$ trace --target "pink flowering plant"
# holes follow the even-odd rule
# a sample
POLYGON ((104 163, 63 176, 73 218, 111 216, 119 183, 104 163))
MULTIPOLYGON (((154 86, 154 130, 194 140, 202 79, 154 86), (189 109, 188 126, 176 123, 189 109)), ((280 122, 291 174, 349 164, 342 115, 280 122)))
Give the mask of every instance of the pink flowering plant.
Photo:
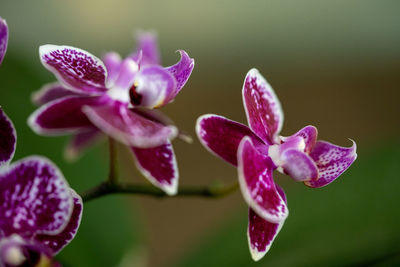
MULTIPOLYGON (((84 202, 110 194, 142 194, 159 197, 186 196, 217 197, 229 194, 239 187, 249 208, 247 234, 252 258, 257 261, 266 254, 288 215, 287 199, 283 190, 274 180, 273 174, 275 170, 288 175, 293 179, 313 188, 323 187, 332 182, 351 166, 357 157, 355 141, 351 147, 342 147, 317 139, 317 129, 313 126, 307 126, 290 136, 279 136, 284 121, 281 105, 272 88, 256 69, 250 70, 245 79, 242 91, 244 106, 249 126, 215 115, 203 115, 197 120, 196 131, 202 144, 210 151, 237 168, 239 181, 227 186, 178 186, 179 171, 171 141, 177 137, 189 142, 189 138, 173 124, 171 120, 157 109, 172 102, 188 81, 194 67, 194 60, 183 50, 179 50, 180 60, 172 66, 162 67, 156 37, 153 33, 141 32, 138 36, 137 50, 123 59, 115 52, 106 53, 101 59, 81 49, 69 46, 43 45, 38 49, 42 65, 54 74, 57 82, 45 85, 32 95, 32 101, 40 107, 28 118, 28 123, 34 132, 41 135, 73 135, 64 152, 67 158, 76 159, 89 147, 107 135, 109 142, 109 175, 104 181, 79 194, 72 189, 57 166, 48 159, 40 156, 31 156, 10 164, 16 148, 16 131, 11 121, 0 106, 0 266, 60 266, 53 259, 76 235, 80 224, 84 202), (116 141, 129 148, 136 161, 136 166, 152 186, 120 181, 117 170, 116 141)), ((3 60, 8 44, 8 25, 0 17, 0 65, 3 60)))

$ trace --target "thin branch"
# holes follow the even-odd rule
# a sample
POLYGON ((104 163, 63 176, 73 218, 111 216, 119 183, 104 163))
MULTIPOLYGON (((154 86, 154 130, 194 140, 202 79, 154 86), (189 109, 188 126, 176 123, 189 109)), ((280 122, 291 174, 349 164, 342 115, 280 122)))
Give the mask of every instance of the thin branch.
POLYGON ((236 182, 229 185, 214 185, 202 187, 197 186, 183 186, 178 189, 178 193, 172 196, 168 196, 165 192, 151 185, 145 185, 125 183, 113 183, 109 181, 105 181, 90 189, 80 194, 84 202, 87 202, 94 199, 104 196, 114 194, 121 194, 144 195, 161 198, 164 197, 196 197, 217 198, 225 196, 235 191, 238 187, 238 183, 236 182))

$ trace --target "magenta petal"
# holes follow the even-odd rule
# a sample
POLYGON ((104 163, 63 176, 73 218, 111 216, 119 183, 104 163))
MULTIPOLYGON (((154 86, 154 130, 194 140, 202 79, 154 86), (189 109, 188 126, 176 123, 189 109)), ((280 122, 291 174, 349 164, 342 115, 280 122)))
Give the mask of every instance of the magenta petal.
POLYGON ((32 94, 32 102, 37 105, 43 105, 54 100, 69 96, 79 96, 79 94, 64 87, 61 84, 57 83, 50 83, 52 84, 47 84, 45 85, 40 89, 32 94))
POLYGON ((11 121, 3 111, 0 106, 0 167, 10 162, 14 155, 15 150, 16 146, 16 134, 15 129, 11 121))
POLYGON ((140 58, 140 64, 142 67, 148 65, 159 65, 160 63, 160 59, 159 50, 157 42, 157 37, 155 33, 151 32, 139 31, 137 34, 136 38, 138 43, 137 44, 136 52, 132 55, 132 58, 137 62, 138 62, 140 58))
POLYGON ((317 138, 318 132, 316 128, 316 127, 310 125, 303 128, 293 135, 289 137, 281 137, 284 142, 286 142, 292 138, 295 137, 299 136, 303 138, 304 139, 305 147, 304 152, 308 154, 309 154, 315 145, 316 141, 317 143, 317 138))
POLYGON ((83 128, 91 128, 92 126, 91 122, 87 119, 86 115, 82 111, 82 107, 88 105, 98 105, 101 103, 99 97, 90 97, 70 96, 72 97, 67 97, 50 102, 40 108, 30 115, 28 122, 29 125, 36 133, 46 135, 60 135, 69 133, 73 133, 83 128))
POLYGON ((188 54, 183 50, 178 50, 179 54, 180 52, 181 57, 180 61, 174 65, 166 68, 166 70, 172 74, 175 78, 177 82, 176 90, 174 92, 170 97, 172 100, 177 95, 186 83, 189 78, 191 74, 195 64, 194 59, 190 58, 188 54))
POLYGON ((74 190, 70 189, 70 193, 73 199, 74 204, 72 213, 67 225, 62 232, 55 235, 51 235, 41 234, 35 236, 34 240, 42 244, 48 248, 52 250, 52 255, 56 254, 71 241, 75 236, 78 230, 81 220, 83 208, 83 203, 81 198, 74 190))
POLYGON ((275 167, 270 158, 266 155, 259 153, 258 151, 253 145, 249 137, 244 137, 240 143, 239 148, 237 153, 238 157, 238 166, 239 182, 243 196, 248 205, 260 216, 264 219, 272 223, 281 223, 288 215, 288 210, 285 201, 281 196, 273 180, 272 173, 275 167))
POLYGON ((305 153, 296 149, 289 149, 284 151, 281 155, 281 159, 283 163, 282 166, 283 170, 292 178, 297 181, 303 181, 314 180, 318 178, 318 169, 316 165, 311 157, 305 153))
POLYGON ((174 195, 177 193, 178 179, 179 175, 175 155, 172 146, 170 142, 153 148, 144 149, 132 147, 132 150, 136 158, 137 164, 139 169, 146 178, 152 183, 164 191, 169 195, 174 195))
POLYGON ((10 167, 0 173, 0 202, 2 206, 2 211, 0 214, 0 230, 7 236, 14 233, 22 235, 27 238, 31 237, 34 233, 53 234, 57 234, 61 232, 67 224, 72 212, 73 204, 72 198, 69 191, 69 187, 62 174, 56 166, 47 159, 36 156, 31 156, 11 165, 10 167))
POLYGON ((6 21, 0 17, 0 65, 2 62, 7 49, 8 39, 8 27, 6 21))
POLYGON ((167 71, 160 66, 155 65, 142 68, 138 73, 135 78, 134 88, 135 94, 132 95, 131 101, 135 106, 140 106, 149 108, 153 108, 162 106, 172 101, 174 97, 174 93, 176 89, 176 82, 173 76, 167 71), (132 99, 133 95, 136 99, 132 99))
POLYGON ((117 140, 129 146, 133 146, 139 148, 149 148, 158 146, 167 143, 167 141, 177 136, 177 129, 173 126, 166 126, 147 119, 137 114, 132 112, 123 105, 117 103, 114 105, 105 105, 96 107, 90 106, 85 107, 84 110, 91 122, 105 133, 117 140))
POLYGON ((103 136, 101 131, 94 127, 92 128, 86 129, 81 132, 76 133, 71 139, 65 149, 65 155, 66 159, 71 160, 75 160, 88 148, 97 142, 103 136))
POLYGON ((348 148, 346 147, 340 147, 325 141, 318 141, 309 156, 315 161, 319 171, 319 179, 317 180, 306 181, 305 184, 311 187, 322 187, 327 185, 332 182, 346 170, 347 170, 357 157, 356 150, 356 144, 353 140, 353 146, 348 148))
POLYGON ((110 53, 106 53, 103 57, 103 61, 108 73, 107 82, 108 87, 110 87, 115 81, 119 74, 120 69, 122 60, 119 54, 115 52, 108 52, 110 53))
POLYGON ((197 119, 196 130, 198 137, 202 144, 212 153, 220 157, 236 167, 237 165, 237 152, 240 141, 246 136, 250 136, 255 145, 263 143, 248 127, 244 125, 221 116, 210 114, 201 116, 197 119))
POLYGON ((284 223, 284 220, 278 223, 272 223, 265 220, 259 216, 250 208, 249 209, 248 229, 247 231, 249 246, 251 254, 254 261, 260 260, 269 250, 275 238, 281 229, 284 223))
POLYGON ((98 94, 105 92, 107 73, 106 68, 101 60, 89 53, 78 48, 67 46, 42 45, 39 50, 41 62, 47 69, 54 73, 60 82, 61 82, 70 89, 79 93, 98 94))
POLYGON ((262 139, 272 144, 277 142, 276 135, 280 132, 284 118, 280 103, 272 88, 261 74, 255 69, 251 69, 247 74, 244 83, 242 93, 244 106, 250 128, 262 139))

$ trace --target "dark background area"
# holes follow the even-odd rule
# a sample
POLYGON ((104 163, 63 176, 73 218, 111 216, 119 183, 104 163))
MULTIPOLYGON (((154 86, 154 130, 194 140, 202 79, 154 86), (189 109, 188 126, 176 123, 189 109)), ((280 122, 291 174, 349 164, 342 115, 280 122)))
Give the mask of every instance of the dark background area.
MULTIPOLYGON (((180 185, 205 185, 216 181, 231 182, 238 178, 236 170, 207 152, 198 142, 194 129, 196 118, 204 113, 215 113, 245 123, 245 116, 241 101, 241 89, 244 77, 250 68, 255 67, 268 79, 281 101, 285 116, 282 135, 290 135, 309 123, 318 127, 320 138, 343 146, 350 146, 349 137, 358 144, 358 159, 344 175, 326 188, 310 189, 281 175, 275 175, 275 179, 287 192, 290 215, 268 254, 256 266, 335 266, 369 264, 400 265, 400 216, 398 212, 400 181, 398 172, 400 163, 399 77, 400 71, 400 3, 396 1, 216 1, 70 1, 0 1, 0 15, 7 20, 10 30, 9 48, 0 70, 0 104, 15 124, 18 136, 17 152, 14 160, 33 154, 45 155, 56 162, 74 189, 81 191, 103 180, 107 174, 107 144, 97 145, 77 162, 67 163, 62 156, 67 137, 43 137, 35 135, 26 124, 26 118, 36 109, 30 102, 30 94, 55 78, 40 65, 37 48, 43 44, 74 45, 101 57, 105 51, 115 50, 126 56, 134 47, 133 33, 137 29, 152 29, 157 31, 164 65, 172 65, 179 59, 176 49, 185 49, 197 62, 190 80, 172 104, 162 109, 184 130, 192 135, 194 143, 190 145, 178 140, 174 141, 180 173, 180 185)), ((221 199, 156 199, 134 196, 111 196, 85 204, 82 224, 77 237, 57 258, 67 266, 252 266, 246 238, 247 208, 239 191, 221 199)), ((119 146, 120 170, 126 180, 147 183, 137 171, 129 153, 124 146, 119 146)))

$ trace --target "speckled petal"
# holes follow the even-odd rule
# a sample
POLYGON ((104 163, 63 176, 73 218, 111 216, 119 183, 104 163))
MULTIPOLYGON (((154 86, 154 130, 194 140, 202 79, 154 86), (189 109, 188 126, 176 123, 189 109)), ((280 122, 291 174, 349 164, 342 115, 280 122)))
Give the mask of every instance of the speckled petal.
POLYGON ((177 84, 174 78, 170 73, 160 66, 155 65, 142 68, 135 77, 134 86, 135 87, 130 90, 134 90, 134 94, 131 93, 131 103, 136 106, 151 108, 159 107, 164 105, 168 103, 173 99, 173 95, 176 89, 177 84))
MULTIPOLYGON (((275 223, 271 223, 263 219, 259 216, 249 207, 249 214, 247 234, 248 238, 249 247, 251 255, 254 261, 260 260, 269 250, 275 238, 279 232, 283 225, 284 221, 276 224, 275 223)), ((287 203, 286 197, 283 189, 276 185, 277 190, 283 200, 287 203)))
POLYGON ((353 140, 353 146, 348 148, 346 147, 340 147, 325 141, 318 141, 309 156, 315 161, 319 171, 319 179, 317 180, 306 181, 305 184, 311 187, 322 187, 327 185, 332 182, 338 177, 346 170, 347 170, 357 157, 356 150, 356 144, 353 140))
POLYGON ((172 74, 175 78, 177 82, 177 85, 175 90, 172 95, 171 93, 170 100, 171 100, 175 98, 175 97, 180 91, 186 83, 190 76, 194 67, 195 63, 194 59, 190 58, 188 54, 183 50, 178 50, 179 54, 180 52, 181 57, 180 61, 174 65, 166 68, 166 70, 172 74))
POLYGON ((107 70, 108 75, 106 83, 107 87, 111 87, 114 83, 119 74, 120 69, 122 60, 119 54, 115 52, 109 52, 104 55, 102 59, 107 70))
POLYGON ((104 105, 96 107, 90 106, 85 107, 84 110, 91 122, 106 134, 123 143, 129 146, 133 146, 139 148, 149 148, 158 146, 167 143, 167 141, 177 136, 177 129, 173 126, 166 126, 147 119, 132 112, 123 105, 121 105, 117 102, 112 105, 104 105))
POLYGON ((82 107, 86 105, 99 105, 102 103, 99 97, 87 97, 71 96, 49 102, 41 107, 32 114, 30 116, 28 120, 28 124, 36 133, 44 135, 62 135, 70 133, 74 133, 83 128, 91 128, 92 126, 91 122, 87 119, 86 115, 82 111, 82 107))
POLYGON ((80 225, 82 215, 83 207, 83 203, 81 198, 74 190, 70 189, 70 193, 73 199, 74 204, 72 213, 67 225, 61 233, 54 235, 39 234, 34 237, 34 240, 42 244, 48 248, 52 251, 52 255, 56 254, 70 242, 72 241, 76 234, 80 225))
POLYGON ((269 157, 260 153, 253 145, 249 137, 244 137, 240 143, 238 150, 238 170, 240 187, 245 200, 250 207, 262 218, 272 223, 281 223, 288 215, 288 210, 285 201, 281 196, 273 180, 272 173, 275 166, 269 157))
POLYGON ((262 140, 255 135, 248 127, 244 125, 221 116, 211 114, 207 114, 197 118, 196 128, 196 132, 199 139, 206 149, 207 149, 212 153, 220 157, 232 165, 237 166, 237 152, 240 141, 246 136, 250 136, 254 143, 259 145, 263 144, 262 140))
POLYGON ((272 144, 277 142, 277 135, 281 130, 284 118, 280 103, 272 88, 261 74, 255 69, 251 69, 246 75, 242 91, 243 101, 247 119, 251 129, 263 140, 272 144))
POLYGON ((34 233, 53 234, 57 234, 61 232, 67 224, 71 215, 73 207, 73 203, 68 184, 59 169, 51 162, 48 159, 36 156, 31 156, 11 165, 10 168, 3 170, 0 174, 0 200, 2 211, 0 214, 0 230, 7 236, 15 233, 28 238, 32 237, 34 233))
POLYGON ((40 59, 43 65, 49 70, 54 73, 60 82, 68 88, 79 93, 96 94, 100 94, 106 91, 105 86, 106 86, 107 72, 106 68, 101 60, 89 53, 81 49, 68 46, 44 45, 39 48, 40 59))
POLYGON ((160 58, 158 45, 157 41, 157 37, 155 33, 147 31, 140 31, 136 34, 137 44, 136 52, 131 56, 137 63, 140 58, 140 65, 143 67, 147 65, 160 65, 160 58), (139 54, 141 50, 141 55, 139 54))
POLYGON ((8 41, 8 27, 6 21, 0 17, 0 65, 2 62, 7 49, 8 41))
POLYGON ((16 134, 15 129, 11 121, 3 111, 0 106, 0 167, 9 163, 11 160, 13 158, 16 146, 16 134))
POLYGON ((103 135, 101 131, 94 127, 90 128, 82 131, 75 134, 71 139, 67 145, 65 149, 65 153, 64 155, 66 159, 72 161, 76 160, 79 156, 81 156, 84 151, 101 139, 102 139, 103 135))
POLYGON ((305 145, 304 152, 308 154, 309 154, 315 145, 317 141, 317 137, 318 133, 316 127, 310 125, 303 128, 293 135, 289 137, 281 137, 282 141, 286 142, 295 137, 299 136, 303 138, 305 145))
POLYGON ((281 159, 283 163, 282 167, 285 173, 289 175, 292 178, 297 181, 301 181, 316 180, 318 177, 318 169, 316 165, 311 157, 305 153, 296 149, 289 149, 284 151, 281 155, 281 159))
POLYGON ((154 148, 143 149, 132 147, 132 150, 135 156, 138 168, 147 179, 156 186, 163 190, 169 195, 174 195, 177 193, 178 179, 179 175, 175 156, 172 145, 169 141, 168 143, 162 145, 154 148))
POLYGON ((81 95, 68 89, 62 86, 61 84, 57 83, 50 83, 52 84, 47 84, 45 85, 40 89, 32 94, 32 102, 36 105, 40 106, 52 101, 58 99, 69 96, 77 96, 81 95))

